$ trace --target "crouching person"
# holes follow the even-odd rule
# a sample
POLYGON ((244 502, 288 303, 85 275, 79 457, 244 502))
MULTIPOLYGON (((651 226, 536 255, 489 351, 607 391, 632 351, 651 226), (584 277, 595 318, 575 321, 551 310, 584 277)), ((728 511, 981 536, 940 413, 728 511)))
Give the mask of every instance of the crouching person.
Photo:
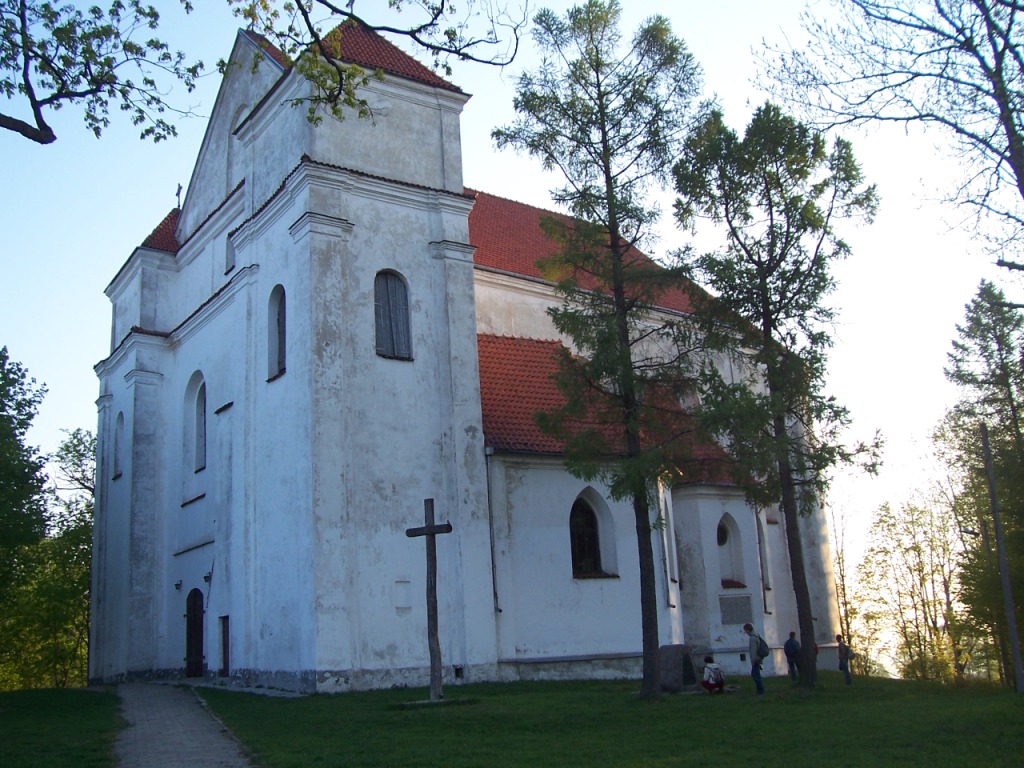
POLYGON ((725 684, 724 675, 719 665, 714 661, 712 656, 705 656, 704 661, 704 673, 701 685, 710 695, 716 692, 724 693, 725 684))

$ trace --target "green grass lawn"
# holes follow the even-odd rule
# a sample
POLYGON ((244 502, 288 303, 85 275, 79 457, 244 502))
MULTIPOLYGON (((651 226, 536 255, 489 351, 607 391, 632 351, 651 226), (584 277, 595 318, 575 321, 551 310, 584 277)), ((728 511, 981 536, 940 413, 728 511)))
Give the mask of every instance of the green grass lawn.
MULTIPOLYGON (((443 705, 408 705, 428 697, 424 688, 283 699, 218 689, 199 689, 214 711, 251 750, 258 765, 268 768, 335 766, 446 766, 628 767, 709 766, 812 768, 912 766, 1024 766, 1024 696, 988 688, 957 689, 900 681, 859 678, 848 688, 836 673, 823 673, 819 689, 805 694, 783 679, 768 679, 766 696, 757 700, 747 679, 730 679, 741 690, 723 696, 667 695, 659 703, 638 700, 636 681, 496 684, 446 688, 447 698, 459 701, 443 705)), ((112 767, 112 742, 120 724, 116 694, 106 691, 49 690, 0 693, 0 768, 65 766, 112 767)))
POLYGON ((113 765, 113 740, 121 722, 118 712, 119 700, 115 692, 99 689, 81 690, 51 689, 0 693, 0 765, 4 768, 106 768, 113 765))
POLYGON ((860 679, 847 688, 837 673, 823 673, 819 690, 805 694, 783 679, 767 680, 768 694, 758 701, 748 680, 732 680, 741 690, 721 696, 670 695, 655 703, 637 699, 637 682, 527 683, 447 687, 446 696, 463 704, 407 706, 426 697, 426 690, 405 690, 285 699, 206 689, 201 692, 218 716, 249 746, 259 764, 272 768, 308 766, 442 766, 452 768, 475 766, 588 766, 783 766, 787 768, 835 766, 1024 766, 1024 696, 986 688, 958 689, 880 679, 860 679))

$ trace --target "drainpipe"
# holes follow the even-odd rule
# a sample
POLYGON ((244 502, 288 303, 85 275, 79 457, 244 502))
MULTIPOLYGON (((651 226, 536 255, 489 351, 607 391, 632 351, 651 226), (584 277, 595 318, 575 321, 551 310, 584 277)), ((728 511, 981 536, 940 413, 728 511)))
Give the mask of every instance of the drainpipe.
POLYGON ((498 614, 502 613, 499 603, 497 588, 495 549, 495 536, 492 501, 491 470, 491 458, 494 452, 493 447, 487 446, 485 450, 485 466, 488 522, 491 565, 492 587, 492 593, 494 612, 498 614))

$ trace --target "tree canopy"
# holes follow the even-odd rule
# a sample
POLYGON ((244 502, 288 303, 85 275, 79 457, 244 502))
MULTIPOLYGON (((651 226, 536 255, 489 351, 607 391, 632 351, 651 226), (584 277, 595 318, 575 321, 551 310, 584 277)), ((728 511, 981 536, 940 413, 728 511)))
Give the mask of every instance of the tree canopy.
POLYGON ((690 257, 687 269, 694 279, 710 287, 713 297, 696 297, 696 317, 707 345, 732 362, 733 375, 725 377, 719 361, 711 360, 702 370, 700 420, 705 429, 721 440, 740 468, 737 475, 749 501, 758 508, 781 504, 798 611, 802 645, 801 685, 815 684, 814 634, 799 518, 817 507, 831 467, 854 456, 839 437, 848 420, 847 412, 823 391, 832 310, 826 302, 835 285, 830 265, 850 254, 835 226, 841 219, 872 219, 877 203, 874 186, 866 185, 849 143, 838 138, 829 151, 822 135, 768 103, 756 110, 741 139, 715 110, 693 131, 674 169, 677 192, 676 215, 685 227, 705 217, 724 229, 724 249, 690 257))
POLYGON ((814 14, 806 10, 801 18, 810 42, 793 50, 769 50, 769 65, 761 84, 792 106, 807 108, 811 119, 821 124, 837 125, 875 121, 934 126, 943 129, 958 148, 966 171, 949 195, 989 215, 999 262, 1008 267, 1024 269, 1005 249, 1019 247, 1024 219, 1024 104, 1019 96, 1024 83, 1024 54, 1020 37, 1024 20, 1024 4, 1015 0, 833 0, 833 11, 814 14))
POLYGON ((667 20, 656 15, 645 21, 625 45, 619 30, 621 7, 617 1, 592 0, 569 10, 563 18, 546 9, 536 14, 533 34, 544 56, 540 69, 520 76, 514 103, 519 120, 492 133, 498 145, 527 152, 562 174, 566 184, 551 195, 577 218, 551 218, 545 224, 547 233, 560 247, 559 253, 541 267, 566 301, 548 311, 557 329, 570 338, 575 349, 561 354, 558 384, 565 395, 565 407, 537 416, 542 429, 566 441, 567 467, 580 478, 605 480, 614 498, 632 501, 638 542, 643 644, 643 696, 660 696, 658 661, 658 618, 651 518, 660 481, 676 468, 671 449, 678 445, 679 423, 667 418, 666 393, 675 392, 688 362, 678 321, 650 311, 668 291, 680 285, 680 272, 656 266, 637 250, 659 213, 646 197, 653 184, 665 179, 691 120, 700 86, 700 70, 682 41, 673 35, 667 20))
POLYGON ((45 495, 47 505, 46 536, 18 548, 18 570, 0 609, 0 688, 77 687, 87 684, 87 670, 93 506, 93 491, 95 479, 95 436, 87 430, 77 429, 67 433, 53 458, 54 475, 45 495))
MULTIPOLYGON (((0 93, 8 98, 8 107, 0 113, 0 127, 42 145, 56 141, 50 114, 64 108, 81 109, 86 128, 99 138, 112 121, 112 113, 123 112, 140 130, 140 138, 159 141, 176 135, 175 119, 193 114, 173 93, 178 84, 191 93, 205 66, 157 36, 162 17, 155 7, 140 0, 109 0, 109 7, 53 3, 40 0, 0 0, 0 93)), ((314 86, 313 104, 340 118, 348 106, 365 113, 365 102, 356 91, 365 81, 364 72, 333 58, 338 25, 347 20, 404 40, 431 55, 434 65, 450 73, 449 58, 502 66, 514 60, 526 19, 525 6, 496 0, 388 0, 388 4, 363 2, 357 12, 355 2, 340 3, 329 0, 225 0, 248 26, 277 48, 314 86), (394 22, 395 10, 406 23, 394 22)), ((194 10, 192 0, 177 0, 185 14, 194 10)))
MULTIPOLYGON (((51 112, 69 107, 81 108, 86 127, 98 138, 111 123, 111 109, 126 113, 131 122, 141 128, 141 137, 158 141, 176 135, 175 125, 165 115, 183 116, 190 111, 173 107, 166 94, 170 83, 179 82, 191 92, 204 64, 191 60, 154 35, 161 17, 155 8, 138 0, 111 0, 108 10, 96 5, 84 10, 70 3, 62 5, 38 0, 0 0, 0 92, 8 99, 8 106, 0 115, 0 127, 43 145, 57 140, 48 118, 51 112)), ((179 0, 186 11, 192 10, 189 0, 179 0)))
POLYGON ((1020 413, 1024 396, 1024 368, 1021 364, 1024 323, 1018 310, 1009 305, 1001 289, 984 280, 966 309, 964 322, 958 325, 945 375, 960 389, 960 397, 936 432, 936 442, 954 480, 955 509, 964 539, 965 554, 960 576, 963 587, 961 595, 974 629, 987 638, 997 653, 986 653, 986 658, 993 658, 1005 682, 1013 680, 1017 671, 1013 666, 1009 627, 1004 609, 989 488, 983 467, 980 425, 986 424, 991 448, 993 473, 1004 532, 1004 545, 1018 613, 1024 588, 1024 482, 1024 414, 1020 413))
POLYGON ((14 567, 17 548, 34 542, 41 538, 45 529, 44 505, 42 495, 45 484, 44 459, 26 441, 28 431, 45 394, 45 387, 36 384, 21 364, 10 359, 7 348, 0 349, 0 585, 8 584, 14 567))

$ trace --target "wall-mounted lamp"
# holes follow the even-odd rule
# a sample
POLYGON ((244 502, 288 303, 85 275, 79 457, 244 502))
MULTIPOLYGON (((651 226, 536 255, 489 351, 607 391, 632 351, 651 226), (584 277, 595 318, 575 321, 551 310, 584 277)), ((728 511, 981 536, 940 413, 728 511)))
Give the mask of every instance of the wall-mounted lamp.
POLYGON ((209 583, 211 581, 212 573, 213 572, 207 571, 203 578, 205 582, 209 583))
POLYGON ((179 579, 174 583, 174 586, 175 590, 180 590, 182 586, 182 581, 183 580, 179 579))

